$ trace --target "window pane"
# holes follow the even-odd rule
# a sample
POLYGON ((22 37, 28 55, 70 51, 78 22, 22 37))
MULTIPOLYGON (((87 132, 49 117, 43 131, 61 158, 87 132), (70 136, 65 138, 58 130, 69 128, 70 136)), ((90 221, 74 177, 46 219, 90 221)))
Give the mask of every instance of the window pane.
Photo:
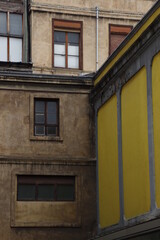
POLYGON ((65 32, 55 31, 54 32, 54 42, 57 43, 65 43, 65 32))
POLYGON ((53 127, 55 126, 51 127, 47 127, 47 135, 52 135, 53 136, 57 135, 57 127, 53 127))
POLYGON ((63 184, 65 185, 58 185, 57 188, 57 200, 60 201, 66 200, 70 201, 68 200, 73 201, 75 198, 74 194, 75 196, 74 189, 74 185, 67 185, 63 184))
POLYGON ((45 105, 44 101, 35 101, 35 112, 38 113, 44 113, 45 111, 45 105))
POLYGON ((0 12, 0 33, 7 33, 7 14, 2 12, 0 12))
POLYGON ((5 37, 0 37, 0 61, 7 61, 7 38, 5 37))
POLYGON ((44 201, 47 200, 54 200, 54 185, 38 185, 38 200, 44 201))
POLYGON ((41 124, 45 123, 45 118, 44 114, 39 113, 41 114, 37 113, 35 117, 35 123, 37 123, 41 124))
POLYGON ((43 126, 35 126, 35 135, 45 135, 45 127, 43 126))
POLYGON ((56 54, 65 55, 65 44, 54 44, 54 54, 56 54))
POLYGON ((35 200, 35 194, 36 190, 35 189, 35 185, 27 184, 19 184, 18 187, 18 200, 35 200))
POLYGON ((79 57, 69 56, 68 57, 68 68, 77 68, 75 69, 79 68, 79 57))
POLYGON ((56 124, 57 122, 57 117, 56 113, 57 109, 57 103, 55 102, 48 102, 47 105, 47 123, 50 124, 56 124))
POLYGON ((54 56, 54 66, 57 67, 65 67, 65 56, 55 55, 54 56))
POLYGON ((22 15, 18 14, 11 14, 9 15, 10 21, 10 34, 22 35, 22 15))
POLYGON ((9 59, 12 62, 22 62, 22 39, 14 38, 10 38, 9 41, 10 48, 9 59))
POLYGON ((79 46, 73 46, 69 45, 68 48, 68 55, 79 56, 79 46))
POLYGON ((70 43, 79 44, 79 33, 68 33, 68 42, 70 43))

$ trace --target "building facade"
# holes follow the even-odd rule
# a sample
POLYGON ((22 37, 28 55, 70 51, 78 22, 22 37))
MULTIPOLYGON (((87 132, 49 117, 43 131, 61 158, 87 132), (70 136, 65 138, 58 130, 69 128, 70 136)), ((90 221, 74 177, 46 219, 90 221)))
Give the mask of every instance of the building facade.
POLYGON ((45 0, 41 1, 13 0, 6 1, 0 0, 0 102, 1 116, 0 121, 1 125, 0 142, 0 182, 1 186, 0 209, 0 218, 1 222, 0 235, 2 240, 43 239, 71 239, 82 240, 88 239, 96 234, 96 170, 94 125, 93 110, 90 103, 89 96, 90 92, 93 87, 93 76, 92 72, 102 65, 107 56, 112 52, 147 10, 155 2, 146 0, 132 1, 114 1, 88 1, 59 1, 45 0))
POLYGON ((159 80, 160 34, 160 26, 159 22, 160 16, 160 1, 156 3, 128 36, 113 54, 104 64, 95 76, 95 85, 91 95, 91 99, 95 109, 97 149, 97 172, 98 180, 97 184, 98 194, 97 201, 99 232, 99 236, 95 239, 131 239, 135 240, 144 239, 159 239, 160 235, 159 208, 159 191, 160 187, 159 182, 159 111, 160 82, 159 80))

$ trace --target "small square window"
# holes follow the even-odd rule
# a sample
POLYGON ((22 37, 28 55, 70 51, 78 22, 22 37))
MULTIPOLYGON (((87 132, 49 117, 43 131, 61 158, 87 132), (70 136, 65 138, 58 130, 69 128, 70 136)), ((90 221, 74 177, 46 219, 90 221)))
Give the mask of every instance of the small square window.
POLYGON ((35 99, 34 114, 34 130, 35 136, 59 136, 59 102, 56 98, 56 100, 44 99, 35 99))
POLYGON ((110 26, 109 24, 109 54, 112 54, 114 51, 121 43, 132 29, 132 26, 119 25, 115 25, 111 24, 110 26))

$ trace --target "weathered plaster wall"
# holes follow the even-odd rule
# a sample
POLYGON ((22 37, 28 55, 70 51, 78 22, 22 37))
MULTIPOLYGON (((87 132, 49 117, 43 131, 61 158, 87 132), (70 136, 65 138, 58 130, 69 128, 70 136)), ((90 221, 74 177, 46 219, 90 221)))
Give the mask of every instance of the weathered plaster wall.
POLYGON ((33 240, 38 238, 39 240, 52 239, 76 239, 80 240, 87 239, 95 229, 95 192, 94 188, 95 182, 95 166, 91 164, 89 165, 84 162, 75 165, 71 164, 65 165, 50 163, 46 161, 35 163, 34 164, 30 162, 21 160, 13 160, 9 161, 1 159, 0 170, 0 209, 1 215, 0 219, 2 226, 0 230, 1 239, 6 240, 12 239, 21 240, 25 240, 29 239, 33 240), (75 172, 80 178, 78 193, 80 196, 78 200, 73 204, 78 206, 76 209, 71 207, 69 203, 64 209, 64 202, 61 203, 63 211, 54 219, 51 213, 56 208, 56 204, 52 203, 52 208, 49 206, 50 204, 43 202, 40 203, 39 211, 35 212, 38 204, 29 202, 23 204, 28 206, 27 207, 17 208, 16 193, 16 174, 24 172, 27 174, 55 174, 63 174, 65 170, 69 174, 75 172), (51 220, 50 224, 46 221, 42 221, 42 216, 43 212, 51 220), (39 221, 36 229, 34 221, 38 219, 39 221), (59 221, 61 227, 56 227, 57 221, 59 221), (72 224, 66 228, 66 223, 70 223, 72 224), (26 222, 30 223, 30 227, 25 227, 27 226, 26 222), (67 219, 64 222, 63 216, 67 219), (15 227, 17 223, 20 227, 15 227))
POLYGON ((59 2, 59 1, 43 1, 45 0, 38 1, 31 1, 30 7, 31 15, 31 33, 32 37, 31 41, 32 51, 32 61, 34 65, 34 71, 52 74, 67 74, 78 75, 82 73, 87 73, 96 71, 96 12, 95 7, 99 6, 99 42, 98 46, 99 52, 99 67, 102 65, 108 56, 109 50, 109 25, 110 23, 114 24, 135 26, 137 22, 141 19, 143 15, 152 5, 155 1, 142 0, 136 1, 135 0, 129 1, 120 0, 104 1, 72 1, 68 2, 64 1, 59 2), (83 69, 81 70, 53 68, 52 65, 52 19, 60 19, 76 21, 83 21, 83 69))
MULTIPOLYGON (((73 1, 75 0, 69 1, 64 0, 58 1, 59 0, 54 0, 54 5, 65 6, 72 7, 72 6, 76 7, 87 8, 93 8, 97 6, 101 7, 104 10, 115 10, 122 11, 139 12, 143 12, 147 11, 156 0, 105 0, 107 1, 100 0, 96 1, 92 0, 79 0, 73 1)), ((35 3, 44 4, 53 4, 53 1, 51 0, 32 0, 31 2, 35 3)))
POLYGON ((90 132, 91 129, 89 120, 90 114, 90 108, 87 94, 62 93, 41 93, 21 91, 13 91, 5 90, 1 91, 0 98, 0 109, 1 113, 0 124, 4 128, 1 128, 0 139, 0 150, 1 154, 6 156, 11 155, 24 155, 29 157, 37 156, 61 157, 70 158, 74 156, 77 158, 86 158, 91 157, 90 132), (31 123, 30 118, 33 117, 34 109, 34 105, 30 103, 30 99, 35 97, 34 96, 38 97, 49 98, 58 98, 60 102, 60 141, 41 141, 36 138, 33 140, 29 130, 35 128, 31 123))

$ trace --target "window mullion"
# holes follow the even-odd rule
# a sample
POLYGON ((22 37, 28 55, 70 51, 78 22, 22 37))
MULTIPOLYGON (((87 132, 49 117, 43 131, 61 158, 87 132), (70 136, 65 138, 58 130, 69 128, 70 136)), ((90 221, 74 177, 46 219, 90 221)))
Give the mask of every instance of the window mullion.
MULTIPOLYGON (((9 36, 7 36, 7 61, 11 60, 9 58, 10 47, 9 44, 9 36)), ((7 12, 7 34, 9 35, 10 30, 9 21, 9 12, 7 12)))
POLYGON ((37 202, 38 198, 38 185, 39 184, 35 183, 35 199, 37 202))
POLYGON ((47 135, 47 101, 45 101, 45 135, 47 135))
POLYGON ((65 61, 66 59, 66 65, 65 63, 67 69, 68 67, 68 33, 66 31, 66 57, 65 61))

